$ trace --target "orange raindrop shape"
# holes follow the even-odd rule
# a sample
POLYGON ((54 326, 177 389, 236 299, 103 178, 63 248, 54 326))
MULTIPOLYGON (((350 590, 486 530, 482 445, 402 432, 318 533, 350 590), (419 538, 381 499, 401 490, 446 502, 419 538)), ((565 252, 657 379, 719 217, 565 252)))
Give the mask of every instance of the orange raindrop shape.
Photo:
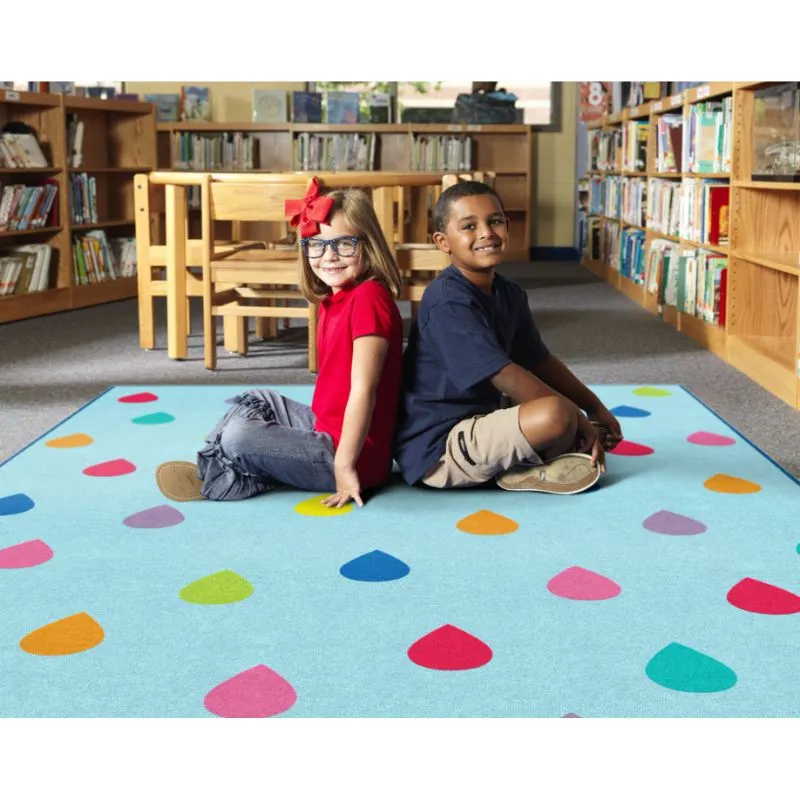
POLYGON ((103 628, 87 613, 82 612, 48 624, 27 634, 19 643, 22 650, 33 655, 47 656, 68 655, 86 651, 100 644, 104 638, 103 628))
POLYGON ((460 520, 456 525, 458 529, 464 532, 477 535, 501 535, 515 532, 519 527, 518 523, 508 518, 488 510, 481 510, 460 520))
POLYGON ((93 438, 87 434, 83 433, 78 433, 66 436, 49 440, 45 442, 46 446, 53 448, 75 448, 87 446, 93 443, 93 438))
POLYGON ((737 477, 725 474, 719 473, 706 480, 704 483, 705 488, 715 492, 732 494, 747 494, 759 492, 762 488, 759 484, 737 477))

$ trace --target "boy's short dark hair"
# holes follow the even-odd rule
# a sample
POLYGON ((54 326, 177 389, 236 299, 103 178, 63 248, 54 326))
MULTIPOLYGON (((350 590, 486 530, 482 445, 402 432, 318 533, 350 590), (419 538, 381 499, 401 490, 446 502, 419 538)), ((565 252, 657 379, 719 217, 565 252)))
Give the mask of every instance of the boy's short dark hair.
POLYGON ((457 183, 444 190, 440 196, 434 209, 434 230, 444 233, 449 220, 451 208, 453 203, 465 197, 488 194, 494 196, 498 201, 504 214, 505 212, 504 205, 498 193, 489 185, 478 181, 470 180, 457 183))

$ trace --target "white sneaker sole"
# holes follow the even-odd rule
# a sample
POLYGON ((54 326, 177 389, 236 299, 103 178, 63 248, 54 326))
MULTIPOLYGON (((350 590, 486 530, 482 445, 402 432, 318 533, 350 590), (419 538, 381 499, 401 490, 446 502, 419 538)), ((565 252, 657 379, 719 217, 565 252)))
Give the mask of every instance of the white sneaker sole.
POLYGON ((497 477, 496 481, 499 487, 508 491, 522 491, 569 495, 583 492, 592 487, 600 478, 600 468, 597 464, 592 467, 590 454, 570 453, 556 457, 545 464, 509 471, 497 477), (557 473, 558 479, 552 474, 548 477, 548 473, 557 473))

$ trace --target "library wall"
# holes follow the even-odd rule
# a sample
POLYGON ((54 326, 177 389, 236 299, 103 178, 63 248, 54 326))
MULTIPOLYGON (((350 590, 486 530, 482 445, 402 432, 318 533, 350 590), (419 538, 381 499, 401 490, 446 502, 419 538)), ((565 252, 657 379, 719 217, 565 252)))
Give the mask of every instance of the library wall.
POLYGON ((562 87, 562 118, 561 131, 536 133, 535 194, 535 205, 532 217, 531 241, 535 247, 574 247, 576 163, 575 143, 576 131, 576 82, 563 82, 562 87))

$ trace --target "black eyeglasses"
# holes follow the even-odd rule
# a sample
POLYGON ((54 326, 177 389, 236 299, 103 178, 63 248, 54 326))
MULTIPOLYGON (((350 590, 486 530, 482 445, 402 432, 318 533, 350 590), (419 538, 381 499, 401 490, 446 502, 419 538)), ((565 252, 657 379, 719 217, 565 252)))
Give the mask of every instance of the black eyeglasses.
POLYGON ((310 258, 318 258, 323 256, 329 244, 337 256, 348 257, 355 255, 358 243, 362 237, 358 236, 342 236, 329 240, 313 238, 303 238, 301 242, 306 254, 310 258))

